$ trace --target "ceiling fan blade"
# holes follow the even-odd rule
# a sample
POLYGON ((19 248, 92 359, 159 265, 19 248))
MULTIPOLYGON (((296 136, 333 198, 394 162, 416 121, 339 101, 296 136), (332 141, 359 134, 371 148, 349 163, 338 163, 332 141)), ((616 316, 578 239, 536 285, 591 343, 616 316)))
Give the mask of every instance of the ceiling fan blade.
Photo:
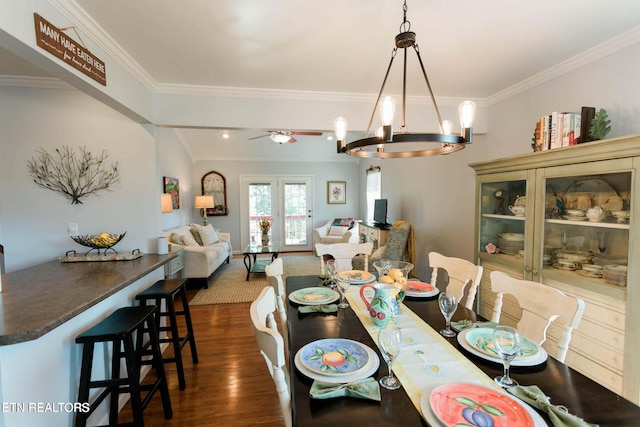
POLYGON ((320 136, 324 133, 323 132, 317 131, 293 131, 292 134, 297 135, 316 136, 320 136))
POLYGON ((250 138, 247 140, 253 140, 265 137, 270 136, 270 134, 264 134, 266 135, 262 135, 250 138))
POLYGON ((295 143, 297 140, 293 137, 292 136, 288 142, 289 143, 295 143))

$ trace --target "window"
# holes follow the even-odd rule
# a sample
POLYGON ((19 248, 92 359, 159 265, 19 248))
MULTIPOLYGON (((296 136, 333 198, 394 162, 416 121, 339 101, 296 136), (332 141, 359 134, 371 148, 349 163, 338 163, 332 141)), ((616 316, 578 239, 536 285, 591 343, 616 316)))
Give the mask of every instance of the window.
POLYGON ((367 177, 366 186, 367 215, 366 217, 368 222, 373 221, 374 205, 374 200, 381 198, 381 171, 380 167, 376 166, 377 167, 371 167, 366 170, 367 177))

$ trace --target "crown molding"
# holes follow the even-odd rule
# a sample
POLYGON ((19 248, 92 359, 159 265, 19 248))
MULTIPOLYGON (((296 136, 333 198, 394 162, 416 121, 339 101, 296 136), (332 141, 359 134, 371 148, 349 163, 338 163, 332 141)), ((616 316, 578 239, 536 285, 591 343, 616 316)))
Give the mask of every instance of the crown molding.
MULTIPOLYGON (((255 88, 231 87, 177 84, 157 84, 155 94, 216 97, 237 98, 248 98, 286 100, 325 101, 334 102, 351 102, 374 103, 377 98, 377 94, 370 94, 343 92, 309 91, 255 88)), ((468 98, 448 97, 436 97, 436 101, 440 105, 456 106, 468 98)), ((413 96, 409 95, 406 99, 409 104, 416 105, 431 105, 431 98, 427 96, 413 96)), ((480 107, 485 105, 485 99, 473 99, 480 107)), ((400 98, 399 94, 391 94, 400 98)))
POLYGON ((486 99, 488 105, 492 105, 531 89, 544 83, 576 70, 628 47, 640 42, 640 25, 620 35, 598 45, 584 52, 567 59, 556 65, 514 85, 498 92, 490 96, 486 99))
POLYGON ((350 156, 342 156, 336 159, 330 158, 301 158, 297 157, 283 158, 271 158, 259 157, 255 158, 239 157, 225 157, 205 155, 196 157, 194 163, 197 161, 227 161, 250 162, 258 162, 262 163, 267 162, 291 162, 302 163, 306 162, 317 163, 335 163, 339 162, 344 163, 357 163, 359 159, 356 159, 350 156))
POLYGON ((33 88, 56 89, 75 90, 74 87, 57 78, 51 77, 36 77, 26 76, 4 75, 0 75, 0 86, 13 87, 33 88))
POLYGON ((89 15, 73 0, 49 0, 53 7, 70 20, 78 29, 82 31, 113 60, 116 62, 149 90, 153 92, 157 86, 157 82, 144 69, 89 15))

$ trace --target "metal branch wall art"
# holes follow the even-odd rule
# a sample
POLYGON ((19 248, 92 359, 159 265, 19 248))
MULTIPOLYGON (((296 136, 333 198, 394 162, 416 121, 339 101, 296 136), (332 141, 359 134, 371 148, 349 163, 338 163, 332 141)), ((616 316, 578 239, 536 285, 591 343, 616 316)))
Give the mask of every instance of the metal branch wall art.
POLYGON ((104 162, 109 156, 105 149, 98 156, 94 156, 84 147, 79 147, 79 154, 67 146, 55 149, 55 153, 50 154, 44 149, 38 151, 39 157, 33 158, 27 162, 28 172, 38 186, 60 193, 71 200, 71 204, 82 204, 81 198, 98 192, 102 190, 110 190, 113 185, 119 182, 118 162, 108 165, 104 162))

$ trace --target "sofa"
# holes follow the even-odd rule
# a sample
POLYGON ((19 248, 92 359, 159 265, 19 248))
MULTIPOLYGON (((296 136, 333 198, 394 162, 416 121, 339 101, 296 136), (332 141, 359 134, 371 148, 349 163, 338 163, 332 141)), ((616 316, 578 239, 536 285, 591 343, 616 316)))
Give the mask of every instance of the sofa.
POLYGON ((330 244, 337 243, 359 243, 359 224, 356 218, 337 218, 331 220, 325 224, 313 230, 314 238, 314 243, 330 244))
POLYGON ((211 225, 205 227, 195 224, 191 224, 167 230, 162 233, 168 239, 170 248, 174 251, 173 246, 181 246, 184 250, 184 262, 183 277, 190 279, 204 279, 205 283, 203 287, 208 288, 207 280, 209 276, 225 262, 229 263, 232 255, 232 249, 229 233, 216 232, 211 225))

